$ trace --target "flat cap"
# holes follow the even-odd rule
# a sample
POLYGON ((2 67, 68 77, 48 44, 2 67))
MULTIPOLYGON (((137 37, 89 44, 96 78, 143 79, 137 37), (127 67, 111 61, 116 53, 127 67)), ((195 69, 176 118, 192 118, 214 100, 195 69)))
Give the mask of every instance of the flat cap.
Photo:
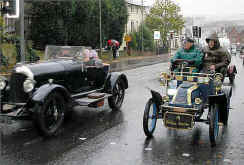
POLYGON ((187 37, 185 41, 187 42, 194 43, 194 40, 192 38, 188 37, 187 37))

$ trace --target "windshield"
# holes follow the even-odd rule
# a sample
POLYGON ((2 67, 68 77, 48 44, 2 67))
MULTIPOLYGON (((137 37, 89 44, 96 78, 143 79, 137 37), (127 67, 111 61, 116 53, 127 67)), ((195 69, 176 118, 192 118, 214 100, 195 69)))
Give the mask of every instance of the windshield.
POLYGON ((44 59, 46 60, 53 59, 65 58, 70 59, 76 58, 80 60, 83 60, 84 51, 86 47, 82 46, 59 46, 47 45, 45 51, 45 55, 44 59))

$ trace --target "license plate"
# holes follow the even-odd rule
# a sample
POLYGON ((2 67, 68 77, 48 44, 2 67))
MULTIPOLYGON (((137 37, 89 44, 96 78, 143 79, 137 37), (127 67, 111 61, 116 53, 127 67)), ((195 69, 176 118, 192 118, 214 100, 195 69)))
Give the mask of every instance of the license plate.
POLYGON ((166 127, 170 128, 181 129, 190 129, 192 128, 194 124, 193 120, 193 116, 189 114, 180 113, 168 112, 166 113, 165 114, 164 119, 164 123, 166 127))

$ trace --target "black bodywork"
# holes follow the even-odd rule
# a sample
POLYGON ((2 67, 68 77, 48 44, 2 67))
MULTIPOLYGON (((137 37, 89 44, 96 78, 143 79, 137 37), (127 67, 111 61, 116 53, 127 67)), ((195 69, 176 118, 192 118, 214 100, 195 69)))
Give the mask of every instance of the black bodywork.
MULTIPOLYGON (((39 114, 43 119, 46 114, 41 114, 39 109, 43 109, 43 107, 49 107, 50 112, 52 108, 56 122, 60 116, 62 124, 63 119, 62 115, 67 113, 70 106, 76 105, 92 107, 96 107, 104 104, 97 104, 95 103, 103 102, 105 98, 108 98, 110 107, 114 110, 120 109, 124 96, 124 90, 128 88, 128 83, 127 78, 124 74, 116 72, 110 73, 109 64, 104 64, 99 66, 93 65, 89 65, 82 59, 82 51, 86 48, 82 47, 52 46, 47 46, 45 56, 45 61, 28 64, 17 64, 9 76, 5 77, 1 76, 1 81, 5 81, 6 85, 1 91, 1 107, 0 111, 1 117, 5 116, 17 119, 29 117, 37 119, 39 114), (54 58, 51 54, 60 51, 71 52, 67 55, 65 57, 61 56, 54 58), (64 107, 57 108, 59 105, 56 100, 65 102, 64 107), (50 102, 50 106, 47 105, 47 100, 51 100, 51 96, 58 99, 50 102), (117 88, 121 90, 120 95, 115 92, 117 88), (93 94, 93 98, 88 96, 93 94), (117 102, 114 100, 116 99, 120 100, 117 102), (30 91, 24 91, 26 90, 30 89, 30 91)), ((42 133, 49 136, 54 134, 58 128, 51 131, 46 130, 41 126, 40 122, 46 122, 44 118, 42 121, 37 120, 37 124, 42 133)))

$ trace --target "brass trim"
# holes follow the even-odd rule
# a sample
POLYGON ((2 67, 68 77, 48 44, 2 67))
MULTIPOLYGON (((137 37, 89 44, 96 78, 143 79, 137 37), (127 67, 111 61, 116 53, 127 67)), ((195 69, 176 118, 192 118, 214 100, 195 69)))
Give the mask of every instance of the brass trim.
POLYGON ((194 85, 187 90, 187 99, 188 105, 191 105, 192 104, 191 99, 191 95, 192 91, 198 88, 198 85, 196 84, 194 85))
POLYGON ((178 81, 182 81, 183 80, 183 76, 179 75, 175 75, 175 79, 178 81))
MULTIPOLYGON (((161 105, 162 108, 169 109, 173 109, 171 110, 176 109, 180 109, 184 107, 169 106, 167 105, 161 105)), ((198 109, 192 108, 184 108, 185 110, 190 111, 196 111, 197 113, 198 109)))
POLYGON ((182 113, 168 112, 167 111, 164 115, 163 119, 163 123, 166 128, 168 128, 178 130, 189 130, 193 129, 194 125, 193 115, 182 113), (191 116, 192 117, 191 126, 192 127, 186 128, 174 128, 166 126, 166 122, 165 117, 167 113, 179 115, 183 115, 182 114, 187 116, 191 116))
POLYGON ((173 111, 176 112, 184 113, 188 111, 186 109, 182 107, 177 107, 179 108, 173 108, 173 111))
POLYGON ((173 96, 172 103, 174 103, 179 90, 179 87, 178 87, 175 95, 173 96))
POLYGON ((193 76, 187 76, 187 81, 189 81, 193 82, 194 78, 193 76))

